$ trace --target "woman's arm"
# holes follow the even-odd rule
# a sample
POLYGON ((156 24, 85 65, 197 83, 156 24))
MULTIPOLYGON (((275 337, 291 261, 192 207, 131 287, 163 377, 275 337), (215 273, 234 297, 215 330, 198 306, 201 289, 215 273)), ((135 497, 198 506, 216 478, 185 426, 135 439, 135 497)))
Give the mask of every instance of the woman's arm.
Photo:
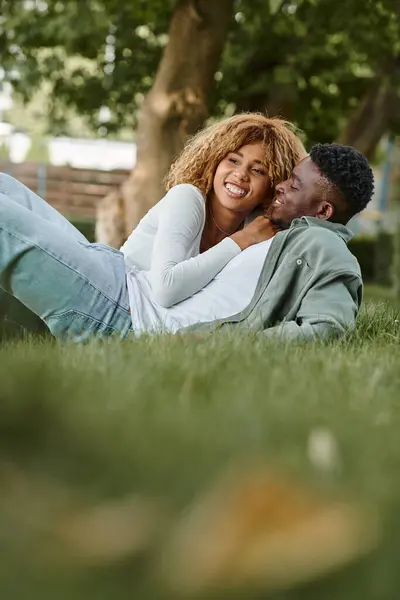
POLYGON ((200 235, 204 227, 205 213, 204 198, 198 189, 188 184, 181 184, 172 188, 163 200, 163 204, 159 213, 159 224, 154 243, 150 272, 150 280, 155 301, 165 307, 169 307, 193 295, 207 285, 232 258, 240 253, 242 248, 230 238, 226 238, 221 242, 205 252, 194 257, 188 258, 189 253, 195 239, 200 235))

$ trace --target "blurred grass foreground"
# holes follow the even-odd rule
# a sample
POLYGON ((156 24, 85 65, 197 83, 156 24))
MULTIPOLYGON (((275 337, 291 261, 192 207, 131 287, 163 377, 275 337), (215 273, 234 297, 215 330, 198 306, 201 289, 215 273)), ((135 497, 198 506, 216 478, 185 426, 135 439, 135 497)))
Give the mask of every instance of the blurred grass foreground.
POLYGON ((220 598, 269 598, 291 600, 392 600, 398 596, 400 540, 399 366, 400 310, 386 303, 366 303, 356 331, 342 341, 289 346, 256 341, 252 335, 218 333, 202 339, 167 336, 69 347, 43 338, 4 343, 0 348, 1 397, 0 408, 0 595, 2 599, 56 600, 220 598))

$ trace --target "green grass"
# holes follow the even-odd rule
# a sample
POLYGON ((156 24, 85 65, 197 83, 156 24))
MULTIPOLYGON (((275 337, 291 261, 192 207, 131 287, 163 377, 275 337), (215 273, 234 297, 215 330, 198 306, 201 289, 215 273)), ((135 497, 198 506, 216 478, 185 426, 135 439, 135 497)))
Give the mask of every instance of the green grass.
POLYGON ((171 337, 99 343, 78 346, 60 345, 48 340, 25 340, 0 346, 0 482, 0 596, 6 600, 15 598, 32 600, 171 599, 152 571, 155 551, 107 567, 70 569, 52 560, 54 539, 52 511, 57 490, 70 489, 89 505, 134 493, 155 497, 175 515, 188 506, 229 465, 256 457, 289 477, 333 496, 343 495, 361 506, 368 505, 378 512, 382 525, 382 539, 376 551, 358 562, 321 579, 279 594, 239 594, 239 598, 272 598, 276 600, 392 600, 398 596, 400 576, 397 565, 400 552, 400 368, 400 310, 395 303, 366 302, 357 329, 345 339, 326 344, 290 345, 261 342, 243 333, 211 335, 203 339, 171 337), (339 458, 336 468, 322 469, 311 462, 307 449, 312 432, 323 427, 336 439, 339 458))

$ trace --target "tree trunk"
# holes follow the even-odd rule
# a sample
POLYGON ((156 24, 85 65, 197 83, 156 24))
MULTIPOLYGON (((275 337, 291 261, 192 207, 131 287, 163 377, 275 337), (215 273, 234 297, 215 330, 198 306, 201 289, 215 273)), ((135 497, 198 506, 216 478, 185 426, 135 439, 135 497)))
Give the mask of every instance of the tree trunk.
POLYGON ((338 142, 347 145, 353 146, 363 153, 369 160, 372 156, 380 140, 388 128, 391 111, 395 97, 395 93, 378 78, 369 89, 343 131, 339 137, 338 142))
POLYGON ((141 218, 164 194, 162 181, 174 158, 181 149, 188 136, 194 133, 202 126, 207 115, 208 97, 214 82, 214 75, 218 67, 233 11, 234 0, 180 0, 173 14, 169 31, 169 39, 159 66, 153 86, 144 101, 139 114, 137 132, 137 163, 131 174, 116 195, 106 198, 99 210, 98 221, 96 230, 99 241, 119 246, 141 218), (125 210, 125 228, 121 226, 121 204, 125 210))
POLYGON ((237 104, 236 107, 236 112, 251 111, 251 112, 258 111, 262 112, 271 117, 278 116, 290 121, 293 119, 293 111, 296 103, 292 98, 288 98, 280 89, 267 95, 261 92, 257 94, 253 94, 249 96, 243 96, 237 104))

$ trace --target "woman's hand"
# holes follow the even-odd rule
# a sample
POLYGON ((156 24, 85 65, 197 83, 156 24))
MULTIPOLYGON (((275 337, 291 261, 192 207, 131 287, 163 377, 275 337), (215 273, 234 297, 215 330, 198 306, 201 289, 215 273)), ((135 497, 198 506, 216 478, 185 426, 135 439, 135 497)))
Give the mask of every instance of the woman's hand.
POLYGON ((235 233, 230 236, 239 246, 243 250, 250 246, 272 238, 279 230, 270 220, 264 216, 258 216, 242 230, 235 233))

